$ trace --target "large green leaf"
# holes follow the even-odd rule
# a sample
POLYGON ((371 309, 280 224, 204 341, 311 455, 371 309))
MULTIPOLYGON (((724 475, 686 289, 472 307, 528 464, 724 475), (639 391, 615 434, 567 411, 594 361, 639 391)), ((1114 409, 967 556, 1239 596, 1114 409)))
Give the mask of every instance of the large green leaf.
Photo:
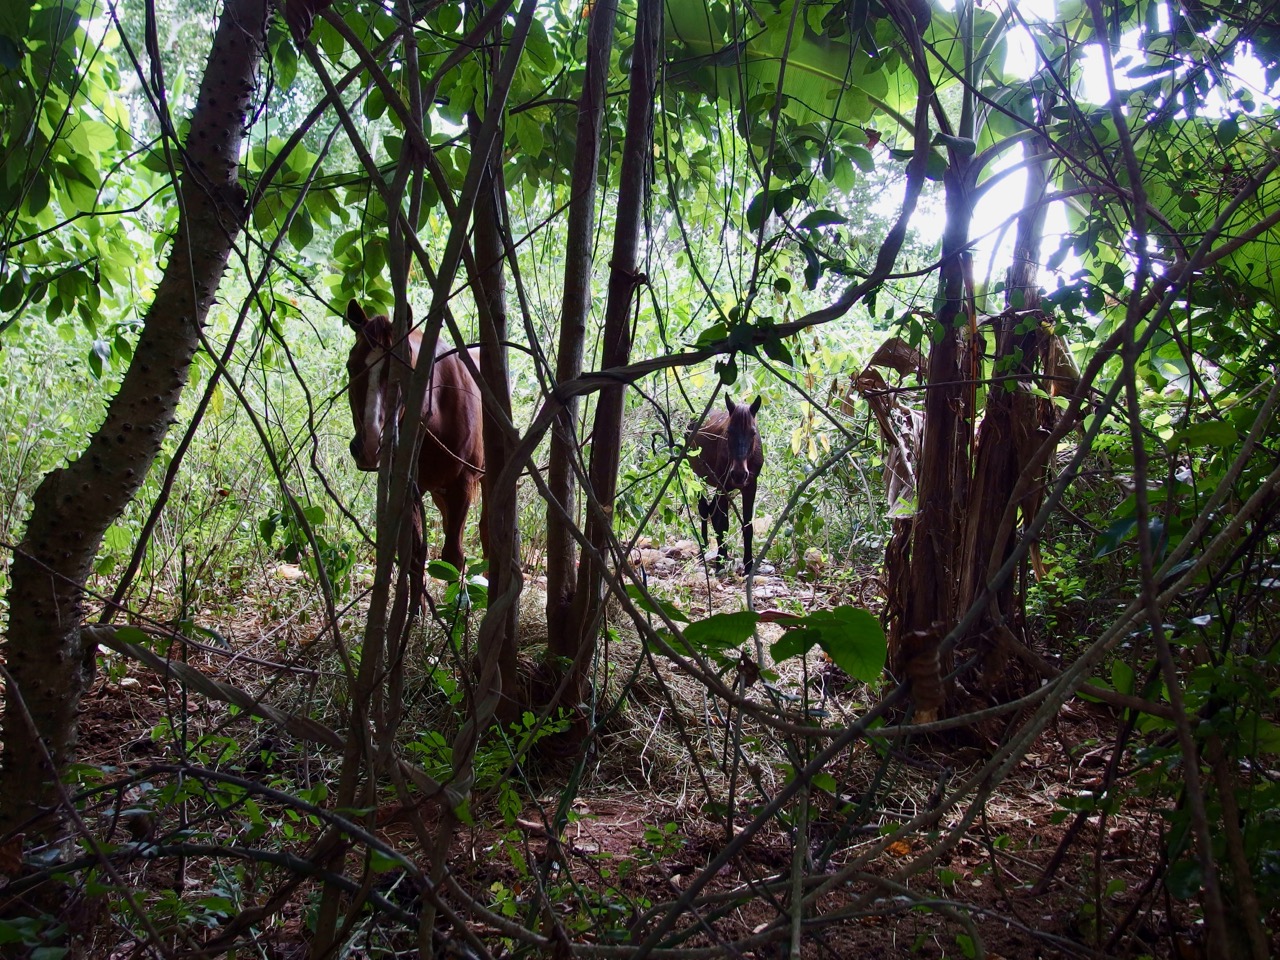
POLYGON ((870 683, 879 678, 883 670, 887 652, 887 641, 879 620, 868 611, 850 606, 840 606, 830 610, 816 610, 803 617, 788 617, 782 620, 787 629, 783 637, 771 646, 771 654, 776 663, 803 654, 817 644, 842 669, 852 677, 870 683))
MULTIPOLYGON (((737 648, 752 637, 759 617, 756 613, 747 611, 733 613, 717 614, 684 626, 678 636, 664 630, 659 632, 669 646, 677 653, 684 656, 700 655, 722 665, 727 665, 735 661, 737 648)), ((669 610, 666 604, 661 601, 654 601, 669 610)), ((675 620, 684 620, 683 615, 679 615, 675 620)))
POLYGON ((833 36, 816 32, 806 16, 793 18, 795 0, 784 0, 763 15, 762 22, 738 20, 731 24, 721 5, 710 0, 668 0, 666 7, 666 33, 670 46, 668 54, 673 63, 670 79, 699 87, 705 92, 733 102, 764 96, 771 106, 781 82, 784 114, 797 124, 837 121, 859 125, 873 117, 876 101, 882 101, 890 94, 891 82, 886 71, 898 63, 896 56, 872 56, 859 35, 833 36))

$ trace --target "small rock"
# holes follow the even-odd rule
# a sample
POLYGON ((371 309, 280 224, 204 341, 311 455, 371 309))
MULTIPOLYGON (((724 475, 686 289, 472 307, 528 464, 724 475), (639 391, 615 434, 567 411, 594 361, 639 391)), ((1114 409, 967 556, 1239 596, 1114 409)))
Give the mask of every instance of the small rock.
POLYGON ((630 555, 631 563, 634 568, 642 568, 646 570, 652 571, 655 565, 662 557, 661 553, 657 550, 650 548, 638 548, 632 550, 630 555))
POLYGON ((699 551, 698 545, 695 541, 686 539, 676 542, 665 548, 662 552, 666 557, 676 561, 681 561, 689 559, 698 555, 699 551))
POLYGON ((295 581, 304 577, 305 573, 297 564, 278 564, 273 571, 273 574, 276 578, 287 581, 295 581))

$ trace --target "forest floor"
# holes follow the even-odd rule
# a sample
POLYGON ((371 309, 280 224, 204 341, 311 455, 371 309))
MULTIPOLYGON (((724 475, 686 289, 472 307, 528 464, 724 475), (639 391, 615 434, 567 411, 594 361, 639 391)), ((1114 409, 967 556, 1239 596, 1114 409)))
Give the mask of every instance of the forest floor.
MULTIPOLYGON (((988 759, 997 742, 919 739, 888 752, 857 743, 827 766, 832 778, 812 793, 802 867, 808 890, 831 881, 809 906, 800 954, 805 957, 906 956, 927 957, 1198 956, 1199 930, 1158 882, 1163 845, 1160 812, 1131 799, 1105 818, 1084 818, 1060 863, 1049 867, 1073 817, 1065 817, 1064 806, 1099 785, 1118 721, 1109 709, 1077 700, 1066 705, 971 820, 967 803, 946 811, 932 829, 884 842, 891 829, 930 809, 988 759)), ((787 742, 756 722, 737 728, 696 685, 664 661, 646 658, 620 622, 604 655, 624 673, 636 669, 616 716, 605 724, 574 796, 570 824, 556 838, 548 835, 568 772, 550 764, 521 783, 525 808, 504 827, 492 793, 477 800, 474 821, 455 841, 449 866, 460 885, 513 922, 528 923, 525 907, 540 884, 556 919, 570 942, 626 943, 629 929, 664 915, 788 779, 787 742), (745 762, 729 770, 732 731, 741 733, 745 762)), ((287 744, 258 725, 230 735, 224 706, 180 697, 145 669, 116 661, 83 704, 81 751, 84 762, 137 771, 172 758, 172 741, 155 730, 181 725, 243 742, 259 732, 273 755, 274 770, 305 786, 327 781, 335 760, 314 758, 315 748, 287 744)), ((795 856, 792 832, 774 817, 704 882, 697 911, 682 911, 677 925, 690 932, 681 949, 717 948, 789 923, 795 856)), ((654 593, 677 604, 692 618, 743 607, 743 577, 706 573, 690 541, 661 547, 643 544, 633 557, 654 593)), ((815 564, 807 580, 767 573, 752 585, 756 609, 808 610, 845 603, 875 607, 875 570, 828 578, 815 564)), ((834 727, 858 716, 879 694, 813 655, 776 681, 779 691, 808 691, 813 718, 834 727)), ((257 691, 273 689, 264 662, 282 659, 281 626, 247 616, 221 626, 241 658, 193 659, 226 682, 257 691), (271 638, 265 645, 239 642, 253 636, 271 638)), ((256 938, 260 956, 293 960, 305 956, 308 886, 299 887, 256 938)), ((390 956, 412 945, 412 932, 385 918, 367 922, 348 957, 390 956)), ((225 870, 193 857, 186 862, 180 897, 196 899, 227 887, 225 870)), ((382 838, 411 855, 419 847, 408 816, 391 799, 377 817, 382 838)), ((319 650, 305 642, 306 624, 293 624, 293 688, 315 687, 319 650)), ((175 872, 141 867, 133 881, 148 902, 172 897, 175 872)), ((101 930, 88 956, 133 956, 139 941, 101 930)), ((537 638, 542 596, 538 577, 530 577, 521 626, 524 636, 537 638)), ((500 931, 480 925, 472 930, 495 956, 506 952, 500 931)), ((724 956, 785 957, 783 941, 724 956)), ((426 702, 414 722, 440 720, 442 704, 426 702)), ((288 582, 274 585, 278 609, 287 609, 288 582)), ((288 842, 287 829, 278 846, 303 857, 306 844, 288 842)), ((218 916, 196 938, 218 934, 218 916)))

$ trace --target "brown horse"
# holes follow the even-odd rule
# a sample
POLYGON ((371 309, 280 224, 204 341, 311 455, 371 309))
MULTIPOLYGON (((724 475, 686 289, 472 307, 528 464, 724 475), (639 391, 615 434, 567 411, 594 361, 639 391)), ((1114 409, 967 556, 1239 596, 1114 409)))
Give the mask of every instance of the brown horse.
POLYGON ((711 520, 718 542, 717 566, 722 565, 727 551, 725 543, 729 525, 729 493, 742 490, 742 529, 744 545, 744 569, 749 572, 752 566, 752 521, 758 481, 764 457, 755 417, 762 403, 759 395, 752 404, 737 404, 726 396, 727 412, 712 412, 701 425, 691 424, 686 438, 691 452, 694 472, 718 491, 710 500, 699 495, 699 512, 702 522, 702 540, 708 544, 707 520, 711 520))
MULTIPOLYGON (((481 397, 474 379, 457 352, 439 350, 435 358, 429 387, 418 418, 405 418, 403 405, 398 412, 403 426, 417 425, 423 435, 414 479, 420 495, 429 491, 442 517, 445 538, 440 557, 464 573, 463 536, 467 515, 484 468, 481 397)), ((359 470, 376 471, 379 466, 393 356, 392 324, 386 315, 369 316, 355 300, 350 301, 345 318, 357 335, 347 362, 349 382, 348 394, 355 434, 349 448, 359 470)), ((414 571, 421 571, 426 559, 424 539, 420 527, 422 520, 415 511, 414 571)), ((407 335, 412 365, 417 364, 422 334, 414 330, 407 335)), ((488 549, 485 509, 482 501, 479 526, 483 551, 488 549)))

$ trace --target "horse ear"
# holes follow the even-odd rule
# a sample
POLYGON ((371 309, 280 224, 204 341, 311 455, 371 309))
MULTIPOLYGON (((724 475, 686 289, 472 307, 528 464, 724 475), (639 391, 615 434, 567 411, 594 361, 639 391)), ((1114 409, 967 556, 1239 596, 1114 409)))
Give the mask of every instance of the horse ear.
POLYGON ((357 300, 351 299, 348 304, 345 316, 347 323, 354 329, 358 331, 364 326, 368 319, 364 310, 357 300))
POLYGON ((750 411, 753 416, 755 416, 760 408, 762 401, 762 397, 758 394, 750 407, 750 411))
POLYGON ((725 399, 726 405, 728 412, 732 415, 735 409, 735 403, 727 393, 725 399))

